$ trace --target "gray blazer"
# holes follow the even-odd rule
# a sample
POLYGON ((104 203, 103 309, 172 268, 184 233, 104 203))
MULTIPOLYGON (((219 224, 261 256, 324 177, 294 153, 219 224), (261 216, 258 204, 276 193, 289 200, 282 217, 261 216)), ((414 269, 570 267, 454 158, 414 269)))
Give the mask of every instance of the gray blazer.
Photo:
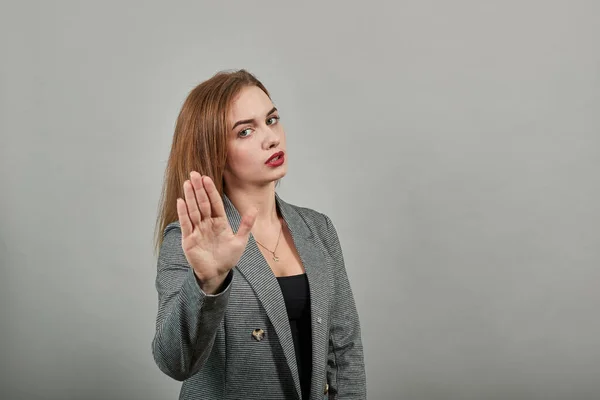
MULTIPOLYGON (((158 310, 152 351, 156 364, 166 375, 183 382, 179 399, 278 399, 300 399, 300 384, 292 336, 284 300, 277 280, 251 234, 243 255, 228 277, 223 291, 215 295, 207 295, 200 289, 194 273, 186 259, 181 246, 181 232, 179 222, 173 222, 166 227, 157 263, 156 287, 158 294, 158 310), (260 341, 252 334, 257 328, 264 332, 260 341)), ((359 320, 337 233, 329 217, 314 210, 286 203, 276 193, 276 203, 289 229, 309 280, 312 321, 313 363, 310 399, 366 399, 366 380, 359 320)), ((223 195, 225 210, 233 231, 237 232, 242 217, 227 196, 223 195)))

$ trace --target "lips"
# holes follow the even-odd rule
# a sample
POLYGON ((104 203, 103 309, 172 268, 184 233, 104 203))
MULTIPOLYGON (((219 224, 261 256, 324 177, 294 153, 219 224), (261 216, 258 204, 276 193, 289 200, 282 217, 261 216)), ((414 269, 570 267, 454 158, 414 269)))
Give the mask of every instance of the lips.
POLYGON ((266 164, 270 162, 279 157, 282 157, 284 154, 284 152, 282 151, 275 153, 264 163, 266 164))

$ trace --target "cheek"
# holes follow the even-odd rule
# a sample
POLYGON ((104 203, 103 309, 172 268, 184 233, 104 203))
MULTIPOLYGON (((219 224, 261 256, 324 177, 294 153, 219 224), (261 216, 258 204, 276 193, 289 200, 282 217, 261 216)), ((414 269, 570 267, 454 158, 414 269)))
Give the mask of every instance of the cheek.
POLYGON ((246 168, 248 165, 253 163, 250 151, 243 148, 228 148, 228 163, 231 168, 235 169, 242 168, 246 168))

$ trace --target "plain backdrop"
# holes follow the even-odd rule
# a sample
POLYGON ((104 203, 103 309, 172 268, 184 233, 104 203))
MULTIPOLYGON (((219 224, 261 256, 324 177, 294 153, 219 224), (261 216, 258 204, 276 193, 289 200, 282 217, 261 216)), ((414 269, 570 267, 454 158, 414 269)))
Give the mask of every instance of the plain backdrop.
POLYGON ((361 318, 370 399, 444 400, 463 399, 600 399, 600 40, 600 3, 596 1, 339 1, 194 1, 2 1, 0 8, 0 398, 10 400, 55 399, 176 399, 181 385, 160 372, 150 353, 157 308, 152 240, 159 193, 177 115, 189 90, 221 69, 245 68, 257 75, 271 92, 287 133, 289 172, 277 190, 284 200, 328 214, 337 227, 361 318))

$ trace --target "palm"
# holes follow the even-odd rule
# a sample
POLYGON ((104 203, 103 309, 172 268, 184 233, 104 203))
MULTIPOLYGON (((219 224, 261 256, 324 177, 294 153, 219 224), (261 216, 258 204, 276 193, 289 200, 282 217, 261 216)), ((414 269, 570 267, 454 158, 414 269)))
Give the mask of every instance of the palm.
POLYGON ((226 217, 215 217, 217 218, 203 219, 198 226, 195 225, 190 235, 182 238, 182 247, 190 265, 202 266, 207 275, 221 275, 229 270, 228 266, 232 266, 236 265, 244 250, 246 243, 236 235, 233 232, 226 217))
POLYGON ((226 275, 238 262, 246 246, 251 228, 254 222, 256 213, 249 215, 243 216, 237 234, 234 234, 224 210, 222 200, 213 183, 209 177, 202 178, 197 172, 192 172, 190 181, 184 183, 185 200, 178 199, 177 210, 182 232, 182 247, 187 260, 201 281, 208 281, 226 275))

